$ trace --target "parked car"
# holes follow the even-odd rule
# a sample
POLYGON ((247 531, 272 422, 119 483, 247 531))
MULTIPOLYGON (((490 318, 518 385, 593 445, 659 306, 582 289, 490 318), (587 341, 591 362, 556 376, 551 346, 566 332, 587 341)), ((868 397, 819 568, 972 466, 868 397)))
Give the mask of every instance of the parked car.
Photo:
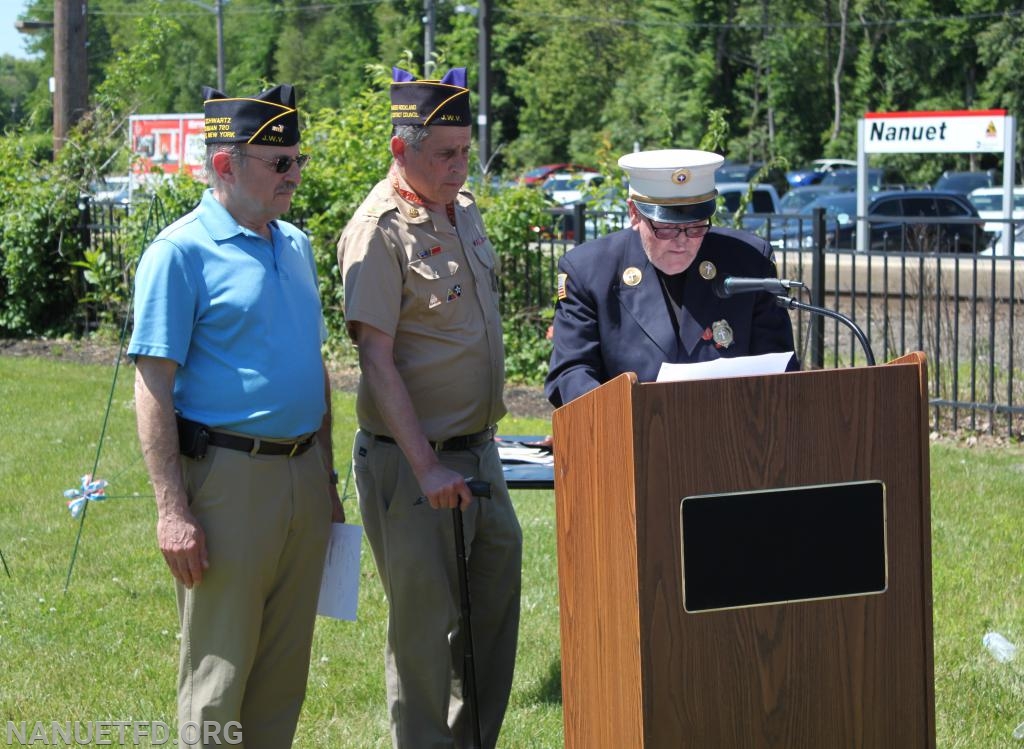
POLYGON ((513 186, 509 182, 494 174, 482 175, 478 173, 471 173, 467 178, 465 185, 472 192, 476 195, 487 192, 495 193, 507 187, 513 186))
MULTIPOLYGON (((838 168, 823 176, 819 184, 837 191, 848 190, 856 190, 858 173, 857 168, 838 168)), ((868 188, 872 191, 880 191, 895 185, 902 185, 905 181, 899 173, 893 170, 885 168, 868 168, 868 188)))
POLYGON ((754 231, 765 222, 768 216, 780 213, 780 197, 774 186, 769 184, 759 183, 752 186, 749 182, 720 182, 716 184, 719 193, 717 215, 719 223, 728 225, 733 223, 733 217, 739 209, 742 201, 749 194, 749 200, 746 205, 741 221, 741 227, 749 231, 754 231))
POLYGON ((593 196, 594 191, 604 183, 605 177, 599 173, 591 171, 585 171, 576 173, 560 172, 551 175, 543 182, 542 189, 548 199, 559 205, 569 205, 584 201, 593 196))
MULTIPOLYGON (((727 160, 716 172, 715 177, 716 183, 745 182, 751 182, 761 172, 765 162, 757 161, 742 163, 727 160)), ((759 184, 767 184, 773 186, 779 195, 785 192, 789 186, 784 172, 780 169, 772 167, 758 179, 759 184)))
POLYGON ((778 212, 786 214, 791 213, 795 214, 801 213, 805 206, 811 202, 825 196, 842 192, 847 190, 837 190, 826 185, 812 184, 790 188, 781 198, 778 212))
MULTIPOLYGON (((985 230, 992 234, 992 240, 996 242, 1006 228, 1003 200, 1004 187, 983 187, 972 190, 967 197, 977 210, 980 217, 986 221, 985 230)), ((1013 202, 1012 219, 1024 219, 1024 188, 1017 187, 1013 188, 1013 202)))
MULTIPOLYGON (((978 252, 987 246, 988 238, 976 208, 960 193, 928 191, 894 191, 870 194, 867 218, 870 224, 869 250, 936 252, 978 252), (951 218, 950 223, 932 222, 913 222, 914 218, 951 218)), ((856 249, 857 197, 855 193, 843 193, 823 197, 807 205, 802 213, 799 227, 789 224, 767 238, 777 248, 812 248, 814 244, 812 220, 816 209, 824 209, 826 219, 826 247, 841 249, 856 249)))
POLYGON ((101 205, 112 205, 126 207, 130 202, 131 197, 130 193, 131 187, 129 176, 109 175, 90 182, 87 190, 82 197, 87 198, 94 204, 101 205))
POLYGON ((581 193, 578 200, 565 203, 554 202, 548 210, 548 220, 541 225, 532 226, 539 239, 555 239, 580 241, 584 238, 589 239, 623 228, 628 225, 628 214, 624 192, 605 181, 600 188, 595 184, 591 190, 581 193), (576 233, 577 204, 582 204, 585 224, 585 238, 576 233))
POLYGON ((1013 245, 1010 253, 1006 252, 1001 241, 997 242, 992 242, 989 247, 981 252, 980 255, 990 257, 1024 257, 1024 223, 1016 224, 1013 245))
POLYGON ((519 179, 520 184, 531 186, 540 186, 548 177, 557 172, 576 171, 585 171, 592 172, 597 170, 592 167, 570 163, 559 163, 555 164, 546 164, 529 169, 522 174, 519 179))
POLYGON ((786 179, 791 187, 817 185, 829 173, 841 168, 856 168, 856 161, 847 159, 833 159, 822 158, 814 160, 808 165, 800 169, 793 170, 786 172, 786 179))
POLYGON ((932 186, 934 190, 955 192, 966 194, 977 188, 994 186, 998 184, 996 170, 990 169, 983 171, 946 171, 938 178, 932 186))

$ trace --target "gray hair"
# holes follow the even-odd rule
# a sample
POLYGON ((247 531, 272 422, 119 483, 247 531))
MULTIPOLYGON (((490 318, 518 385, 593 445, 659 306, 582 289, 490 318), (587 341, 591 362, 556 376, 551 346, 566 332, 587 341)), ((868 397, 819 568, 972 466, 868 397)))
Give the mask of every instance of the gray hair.
POLYGON ((397 137, 414 150, 418 150, 421 145, 429 135, 431 131, 431 126, 413 125, 398 125, 393 127, 393 137, 397 137))
POLYGON ((213 165, 213 158, 215 154, 222 152, 226 153, 233 158, 240 158, 245 155, 241 143, 215 143, 207 145, 204 167, 206 177, 211 187, 218 189, 223 185, 213 165))

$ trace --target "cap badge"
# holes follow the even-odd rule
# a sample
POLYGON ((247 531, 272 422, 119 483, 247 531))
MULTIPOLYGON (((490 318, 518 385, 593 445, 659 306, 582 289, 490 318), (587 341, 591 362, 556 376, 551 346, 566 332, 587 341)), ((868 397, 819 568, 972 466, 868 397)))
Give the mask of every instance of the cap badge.
POLYGON ((732 345, 734 338, 733 330, 727 321, 723 319, 712 324, 712 337, 715 343, 716 348, 727 348, 732 345))
POLYGON ((715 278, 717 274, 717 269, 713 262, 709 261, 702 261, 699 266, 699 272, 702 278, 706 280, 711 280, 715 278))
POLYGON ((672 182, 678 185, 682 185, 686 184, 690 181, 692 174, 690 169, 682 168, 674 171, 671 176, 672 182))
POLYGON ((642 279, 642 273, 637 267, 629 267, 623 272, 622 279, 626 285, 632 287, 638 285, 642 279))

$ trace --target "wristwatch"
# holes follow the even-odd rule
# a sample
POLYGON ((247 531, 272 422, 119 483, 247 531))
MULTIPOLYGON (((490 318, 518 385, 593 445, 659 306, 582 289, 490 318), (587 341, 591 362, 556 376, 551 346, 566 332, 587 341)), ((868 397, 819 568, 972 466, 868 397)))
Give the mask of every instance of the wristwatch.
POLYGON ((329 474, 329 482, 333 485, 337 486, 339 482, 339 475, 337 471, 332 469, 329 474))

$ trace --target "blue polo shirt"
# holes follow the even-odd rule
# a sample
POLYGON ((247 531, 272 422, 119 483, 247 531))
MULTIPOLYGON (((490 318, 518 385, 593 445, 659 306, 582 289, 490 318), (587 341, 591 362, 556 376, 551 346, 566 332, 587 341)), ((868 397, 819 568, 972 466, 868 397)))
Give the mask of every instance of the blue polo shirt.
POLYGON ((164 229, 142 255, 135 279, 134 332, 127 352, 133 357, 141 355, 171 359, 178 363, 174 387, 174 405, 185 417, 212 426, 266 438, 290 438, 318 430, 325 411, 321 342, 326 338, 313 255, 308 238, 302 231, 284 221, 271 221, 272 242, 239 225, 208 189, 196 209, 164 229))

